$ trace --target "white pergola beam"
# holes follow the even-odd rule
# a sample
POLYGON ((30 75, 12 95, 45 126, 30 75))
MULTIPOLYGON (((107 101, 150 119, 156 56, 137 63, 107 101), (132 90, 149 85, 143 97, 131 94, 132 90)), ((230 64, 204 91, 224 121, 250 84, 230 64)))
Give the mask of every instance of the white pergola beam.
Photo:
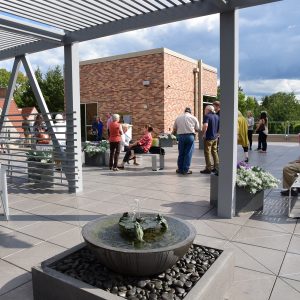
POLYGON ((10 17, 4 16, 0 16, 0 28, 4 29, 4 30, 20 34, 27 36, 35 37, 46 40, 56 42, 61 42, 65 35, 65 33, 59 33, 58 31, 44 28, 44 27, 32 24, 28 24, 10 17))

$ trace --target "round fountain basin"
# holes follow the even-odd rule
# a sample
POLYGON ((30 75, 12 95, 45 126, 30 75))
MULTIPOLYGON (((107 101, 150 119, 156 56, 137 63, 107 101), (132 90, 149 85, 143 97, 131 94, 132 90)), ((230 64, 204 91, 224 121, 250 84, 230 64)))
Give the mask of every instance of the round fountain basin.
MULTIPOLYGON (((164 216, 168 223, 169 227, 167 231, 156 236, 144 236, 145 243, 135 242, 123 235, 119 229, 118 221, 122 215, 120 214, 109 215, 90 222, 83 227, 82 232, 83 237, 89 247, 96 254, 99 261, 110 269, 118 273, 133 276, 147 276, 161 273, 176 263, 188 250, 196 235, 196 231, 192 225, 185 221, 171 216, 164 216)), ((141 213, 141 217, 155 217, 157 214, 141 213)))

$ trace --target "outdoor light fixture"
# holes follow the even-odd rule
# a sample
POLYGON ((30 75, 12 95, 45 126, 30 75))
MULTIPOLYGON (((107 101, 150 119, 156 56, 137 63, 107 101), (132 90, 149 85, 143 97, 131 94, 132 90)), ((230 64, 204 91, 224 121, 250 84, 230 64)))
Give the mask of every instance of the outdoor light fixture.
POLYGON ((145 86, 149 86, 150 85, 150 81, 148 80, 143 80, 143 85, 145 86))

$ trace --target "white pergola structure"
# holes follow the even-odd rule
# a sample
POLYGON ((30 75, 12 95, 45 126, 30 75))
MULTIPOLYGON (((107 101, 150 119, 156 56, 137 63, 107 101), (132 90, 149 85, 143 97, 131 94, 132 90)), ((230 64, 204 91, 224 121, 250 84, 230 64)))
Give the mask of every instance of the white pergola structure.
POLYGON ((68 157, 73 158, 74 177, 77 182, 76 191, 80 191, 82 187, 82 171, 80 153, 81 145, 80 122, 80 93, 78 43, 89 40, 172 22, 219 13, 220 17, 220 78, 222 110, 220 125, 220 132, 222 139, 219 152, 220 162, 218 199, 218 216, 232 218, 235 204, 235 191, 237 144, 236 139, 237 131, 238 91, 238 9, 274 2, 282 0, 0 0, 0 60, 15 58, 14 66, 4 107, 0 121, 0 132, 14 89, 19 66, 22 61, 38 101, 42 113, 47 113, 47 108, 33 73, 26 54, 38 52, 58 47, 64 47, 65 86, 66 114, 75 112, 75 117, 67 121, 67 128, 76 127, 74 135, 67 134, 67 149, 68 157))

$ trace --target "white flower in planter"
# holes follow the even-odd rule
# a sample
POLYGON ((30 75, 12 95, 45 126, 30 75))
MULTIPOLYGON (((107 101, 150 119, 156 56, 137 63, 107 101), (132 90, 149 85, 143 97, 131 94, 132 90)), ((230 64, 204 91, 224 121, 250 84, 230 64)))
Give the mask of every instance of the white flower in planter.
POLYGON ((105 140, 103 140, 101 141, 96 143, 94 142, 86 142, 83 147, 83 151, 89 156, 93 156, 97 154, 98 153, 105 153, 107 149, 108 151, 109 146, 109 142, 105 140))
POLYGON ((236 184, 239 187, 244 188, 252 194, 262 191, 266 189, 277 187, 280 181, 273 176, 273 175, 259 167, 256 166, 252 167, 244 162, 240 162, 237 167, 237 171, 236 184))

